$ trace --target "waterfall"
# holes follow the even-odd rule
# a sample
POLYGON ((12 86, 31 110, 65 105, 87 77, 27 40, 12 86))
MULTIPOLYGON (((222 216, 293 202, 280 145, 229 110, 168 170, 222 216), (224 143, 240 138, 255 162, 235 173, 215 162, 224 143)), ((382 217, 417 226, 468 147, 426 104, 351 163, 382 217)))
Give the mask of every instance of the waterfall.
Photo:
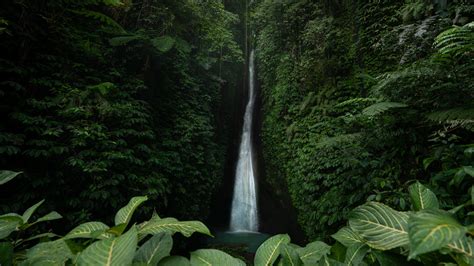
POLYGON ((232 204, 230 228, 231 231, 258 231, 258 214, 257 205, 256 182, 254 173, 253 162, 252 128, 254 107, 255 103, 255 53, 252 49, 249 60, 249 98, 246 106, 240 146, 235 179, 234 192, 232 204))

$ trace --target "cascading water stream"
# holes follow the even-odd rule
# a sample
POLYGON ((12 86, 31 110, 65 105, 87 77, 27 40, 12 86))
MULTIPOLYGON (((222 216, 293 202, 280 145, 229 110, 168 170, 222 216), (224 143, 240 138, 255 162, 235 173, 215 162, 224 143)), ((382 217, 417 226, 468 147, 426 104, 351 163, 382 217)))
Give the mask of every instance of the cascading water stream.
POLYGON ((239 154, 236 171, 233 200, 232 203, 230 229, 232 231, 249 231, 258 232, 258 210, 257 205, 256 182, 254 172, 253 161, 252 129, 255 100, 255 53, 252 49, 249 60, 249 99, 245 111, 243 128, 239 150, 239 154))

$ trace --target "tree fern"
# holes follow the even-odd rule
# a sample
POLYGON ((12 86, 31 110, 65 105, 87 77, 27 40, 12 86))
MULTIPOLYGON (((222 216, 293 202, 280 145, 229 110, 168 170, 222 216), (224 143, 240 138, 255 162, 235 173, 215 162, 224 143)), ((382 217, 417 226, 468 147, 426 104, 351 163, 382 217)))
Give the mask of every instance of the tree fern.
POLYGON ((467 129, 474 132, 474 107, 470 106, 465 106, 467 107, 462 107, 454 108, 446 110, 433 112, 428 114, 427 117, 429 120, 440 123, 445 123, 450 124, 453 126, 459 126, 467 129))
POLYGON ((461 27, 456 26, 443 32, 436 37, 434 44, 438 50, 440 54, 445 55, 449 55, 455 57, 461 57, 468 56, 474 52, 474 21, 461 27))
POLYGON ((363 110, 363 114, 370 116, 374 116, 395 108, 400 108, 407 107, 407 105, 403 103, 395 102, 380 102, 372 105, 368 107, 363 110))

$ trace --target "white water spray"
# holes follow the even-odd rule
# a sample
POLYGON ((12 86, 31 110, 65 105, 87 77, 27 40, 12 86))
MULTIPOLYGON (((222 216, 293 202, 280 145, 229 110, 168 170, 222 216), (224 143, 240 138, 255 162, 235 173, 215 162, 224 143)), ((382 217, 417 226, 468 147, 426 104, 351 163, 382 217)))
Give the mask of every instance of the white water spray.
POLYGON ((255 103, 255 53, 252 49, 249 60, 249 99, 245 110, 244 121, 235 178, 234 192, 232 204, 230 228, 231 231, 258 231, 258 210, 257 205, 256 182, 254 173, 253 162, 252 128, 254 107, 255 103))

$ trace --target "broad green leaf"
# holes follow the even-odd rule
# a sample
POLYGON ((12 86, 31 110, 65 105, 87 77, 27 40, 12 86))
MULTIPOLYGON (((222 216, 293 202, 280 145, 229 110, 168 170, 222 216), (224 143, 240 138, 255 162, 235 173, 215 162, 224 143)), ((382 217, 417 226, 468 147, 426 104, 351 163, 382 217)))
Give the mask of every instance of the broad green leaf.
POLYGON ((9 236, 12 232, 16 231, 21 224, 23 219, 16 216, 2 216, 0 219, 0 239, 3 239, 9 236))
POLYGON ((415 211, 417 211, 425 209, 439 209, 439 204, 437 198, 433 192, 418 182, 417 182, 409 187, 409 192, 413 206, 415 211))
POLYGON ((1 170, 0 173, 0 185, 2 185, 10 181, 17 176, 23 172, 16 172, 5 170, 1 170))
POLYGON ((256 253, 254 262, 255 266, 269 266, 273 264, 279 256, 281 252, 280 251, 282 245, 290 243, 290 237, 286 234, 279 234, 281 235, 276 235, 272 237, 267 240, 258 248, 256 253))
POLYGON ((9 266, 13 265, 13 253, 14 251, 12 243, 8 242, 4 242, 0 243, 0 265, 5 266, 9 266))
POLYGON ((431 210, 427 209, 410 215, 409 224, 410 253, 409 258, 413 258, 419 255, 439 249, 449 244, 462 238, 468 230, 456 221, 449 213, 439 210, 431 210))
POLYGON ((105 232, 116 236, 120 236, 125 231, 127 224, 123 223, 121 224, 120 224, 110 228, 110 229, 105 232))
POLYGON ((140 228, 139 233, 140 235, 157 234, 163 232, 167 232, 171 234, 178 232, 182 234, 187 237, 191 236, 192 234, 196 232, 212 236, 209 230, 203 223, 196 221, 179 221, 174 218, 166 218, 162 219, 153 219, 151 220, 140 228))
POLYGON ((22 216, 23 222, 24 223, 28 223, 28 222, 32 215, 36 210, 45 200, 44 199, 29 208, 24 212, 22 216))
POLYGON ((157 265, 159 261, 165 257, 169 256, 172 248, 173 242, 171 235, 167 233, 160 233, 152 237, 139 248, 135 255, 134 262, 141 263, 144 265, 157 265))
POLYGON ((41 243, 28 250, 26 254, 26 259, 27 265, 36 265, 40 264, 47 265, 65 265, 66 261, 73 258, 74 256, 70 249, 64 240, 58 240, 54 241, 41 243))
POLYGON ((100 240, 87 247, 78 257, 78 265, 104 265, 108 266, 113 265, 131 265, 137 245, 137 231, 134 225, 128 232, 119 237, 112 239, 100 240))
POLYGON ((408 216, 406 213, 396 211, 383 204, 375 202, 370 202, 358 207, 350 214, 349 219, 350 228, 362 237, 370 247, 382 250, 388 250, 397 247, 405 246, 409 244, 408 235, 408 224, 407 226, 408 216))
POLYGON ((169 36, 164 35, 166 36, 161 36, 153 39, 151 40, 153 47, 154 47, 161 52, 163 52, 163 53, 168 51, 173 47, 175 43, 175 39, 169 36))
POLYGON ((47 232, 49 233, 44 233, 33 236, 24 240, 19 240, 17 243, 21 241, 22 242, 26 242, 38 239, 45 238, 50 238, 59 237, 59 235, 52 233, 51 233, 47 232))
POLYGON ((298 266, 303 265, 303 261, 300 258, 300 257, 295 248, 288 244, 283 244, 285 245, 282 245, 280 250, 282 258, 281 263, 285 266, 298 266))
POLYGON ((363 243, 363 239, 349 227, 345 227, 341 228, 338 232, 331 236, 342 244, 347 247, 349 247, 353 245, 363 243))
POLYGON ((191 265, 190 261, 186 258, 181 256, 172 256, 162 259, 158 264, 158 266, 189 266, 191 265))
POLYGON ((84 223, 76 227, 69 232, 64 238, 65 239, 84 238, 94 238, 105 239, 114 237, 110 234, 106 234, 105 232, 110 228, 108 226, 101 222, 97 222, 94 221, 90 222, 84 223))
POLYGON ((349 266, 353 265, 354 266, 360 265, 369 250, 368 246, 362 243, 358 243, 351 246, 347 248, 344 264, 348 265, 349 266))
MULTIPOLYGON (((314 265, 325 266, 346 266, 346 265, 340 262, 326 256, 323 256, 323 257, 319 262, 318 264, 314 264, 314 265)), ((310 266, 309 264, 308 266, 310 266)))
POLYGON ((463 166, 463 169, 465 173, 472 177, 474 177, 474 167, 470 166, 463 166))
POLYGON ((239 259, 235 258, 228 254, 222 251, 213 249, 202 249, 191 252, 191 256, 190 260, 192 266, 245 266, 245 263, 239 259))
POLYGON ((115 217, 115 225, 123 224, 128 225, 129 221, 130 222, 131 218, 137 207, 148 199, 147 196, 142 196, 140 197, 135 197, 130 200, 129 203, 118 211, 115 217))
POLYGON ((471 259, 474 259, 474 241, 470 238, 464 236, 459 239, 447 245, 449 249, 457 253, 463 254, 471 259))
POLYGON ((116 37, 109 39, 109 44, 113 46, 122 46, 128 44, 128 43, 133 41, 142 39, 144 37, 140 35, 130 35, 128 36, 122 36, 116 37))
POLYGON ((320 241, 316 241, 311 243, 310 243, 303 248, 300 248, 296 250, 304 264, 307 265, 315 265, 320 261, 322 257, 329 254, 330 252, 331 247, 325 243, 320 241))
POLYGON ((63 217, 58 213, 54 211, 52 212, 51 212, 42 217, 35 221, 35 223, 43 222, 46 221, 50 221, 60 219, 63 217))

